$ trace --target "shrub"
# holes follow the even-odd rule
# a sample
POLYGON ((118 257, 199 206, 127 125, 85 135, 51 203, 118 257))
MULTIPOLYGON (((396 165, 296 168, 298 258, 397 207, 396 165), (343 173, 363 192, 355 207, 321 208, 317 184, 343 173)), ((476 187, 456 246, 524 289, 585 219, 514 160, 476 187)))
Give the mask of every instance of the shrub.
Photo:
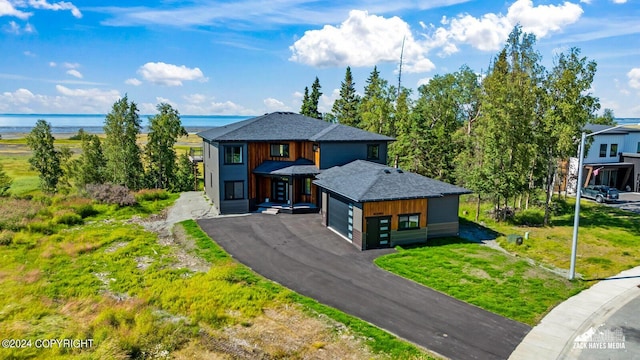
POLYGON ((518 213, 514 218, 514 223, 518 225, 535 226, 541 226, 544 222, 544 210, 540 209, 527 209, 518 213))
POLYGON ((83 219, 87 217, 97 215, 99 212, 90 204, 84 204, 73 207, 73 211, 77 214, 83 219))
POLYGON ((87 134, 84 130, 83 128, 80 128, 77 133, 77 134, 74 135, 69 137, 69 140, 83 140, 84 138, 87 134))
POLYGON ((69 211, 65 211, 55 215, 53 218, 53 223, 56 224, 63 224, 72 226, 73 225, 78 225, 83 223, 83 221, 82 217, 78 214, 74 212, 69 211))
POLYGON ((9 245, 12 243, 14 232, 10 231, 6 231, 2 230, 4 231, 0 231, 0 246, 5 245, 3 246, 9 245))
POLYGON ((151 201, 164 200, 168 198, 170 194, 166 190, 162 189, 144 189, 135 193, 135 198, 138 202, 147 201, 151 201))
POLYGON ((131 193, 127 187, 121 185, 109 184, 88 184, 85 189, 91 198, 97 201, 108 204, 115 204, 121 206, 128 206, 137 204, 135 197, 131 193))
POLYGON ((46 235, 51 235, 55 233, 56 232, 54 224, 50 222, 33 222, 27 225, 27 227, 28 231, 33 233, 35 232, 40 233, 46 235))

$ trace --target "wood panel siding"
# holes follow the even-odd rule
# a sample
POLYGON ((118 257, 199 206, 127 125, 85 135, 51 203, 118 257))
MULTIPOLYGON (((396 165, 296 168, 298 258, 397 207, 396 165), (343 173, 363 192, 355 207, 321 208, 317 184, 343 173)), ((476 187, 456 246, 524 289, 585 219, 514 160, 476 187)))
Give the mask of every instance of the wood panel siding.
MULTIPOLYGON (((398 230, 398 215, 407 214, 420 214, 420 228, 424 228, 427 227, 427 199, 409 199, 405 200, 397 200, 374 202, 368 202, 363 204, 363 218, 375 216, 391 216, 392 218, 391 230, 398 230)), ((363 232, 367 233, 366 225, 366 221, 363 221, 363 232)))
MULTIPOLYGON (((314 153, 314 165, 320 169, 320 149, 321 151, 319 144, 315 144, 317 148, 315 152, 314 153)), ((313 150, 313 143, 312 145, 312 152, 313 150)))
POLYGON ((258 184, 258 177, 252 173, 254 169, 265 161, 269 160, 276 161, 294 161, 301 157, 309 160, 313 160, 315 156, 313 150, 313 143, 300 141, 296 142, 284 142, 252 142, 248 143, 247 160, 247 165, 249 184, 248 182, 249 192, 249 198, 261 201, 267 196, 265 194, 270 193, 269 186, 267 186, 267 191, 263 193, 264 188, 264 184, 258 184), (270 151, 270 144, 289 144, 289 157, 272 157, 270 151))

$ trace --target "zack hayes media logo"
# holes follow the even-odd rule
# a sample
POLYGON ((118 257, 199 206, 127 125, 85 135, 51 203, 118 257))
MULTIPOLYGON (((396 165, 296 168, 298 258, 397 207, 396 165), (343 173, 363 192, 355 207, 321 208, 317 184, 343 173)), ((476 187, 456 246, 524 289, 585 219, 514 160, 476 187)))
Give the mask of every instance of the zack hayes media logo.
POLYGON ((592 349, 596 350, 615 349, 626 349, 625 344, 625 337, 622 328, 611 328, 613 329, 604 328, 604 324, 597 327, 591 327, 584 333, 576 337, 574 341, 573 349, 592 349))

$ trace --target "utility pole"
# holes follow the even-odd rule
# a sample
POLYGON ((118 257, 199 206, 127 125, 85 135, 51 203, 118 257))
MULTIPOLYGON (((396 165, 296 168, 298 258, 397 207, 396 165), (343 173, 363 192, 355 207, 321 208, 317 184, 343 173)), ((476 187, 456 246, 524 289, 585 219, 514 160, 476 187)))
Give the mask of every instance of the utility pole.
POLYGON ((398 91, 397 95, 399 98, 401 91, 401 80, 403 61, 403 55, 405 42, 406 36, 404 36, 402 42, 401 52, 400 59, 399 69, 398 82, 398 91))

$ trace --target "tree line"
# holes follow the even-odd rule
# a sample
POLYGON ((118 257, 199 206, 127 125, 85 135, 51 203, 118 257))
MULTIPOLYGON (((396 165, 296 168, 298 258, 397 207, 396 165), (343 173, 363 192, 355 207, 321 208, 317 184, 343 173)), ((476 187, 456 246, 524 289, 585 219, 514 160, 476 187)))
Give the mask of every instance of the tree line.
POLYGON ((545 211, 544 222, 549 223, 554 181, 558 175, 558 163, 576 154, 581 131, 587 123, 613 124, 614 118, 611 109, 605 109, 603 117, 595 114, 600 108, 599 100, 590 93, 597 64, 583 56, 579 48, 572 48, 555 56, 552 69, 546 69, 541 63, 542 55, 535 49, 536 37, 525 32, 517 25, 510 34, 503 49, 493 58, 486 73, 478 74, 465 65, 456 72, 435 76, 426 84, 419 86, 415 98, 412 90, 401 86, 395 87, 382 78, 376 66, 366 80, 362 97, 356 90, 350 67, 346 68, 345 78, 330 113, 320 114, 317 109, 317 99, 321 94, 318 78, 313 84, 311 94, 304 98, 301 113, 306 115, 360 128, 396 138, 389 148, 389 165, 397 166, 433 178, 467 187, 477 195, 477 217, 481 200, 493 201, 498 215, 511 204, 518 208, 528 207, 531 196, 538 190, 543 190, 545 211))
POLYGON ((158 115, 149 117, 148 142, 142 147, 138 144, 137 137, 141 132, 142 126, 137 105, 126 96, 114 103, 111 112, 106 115, 103 128, 105 136, 103 141, 98 135, 85 133, 81 128, 77 137, 81 140, 81 154, 76 159, 68 146, 55 147, 50 124, 43 120, 38 120, 26 139, 33 153, 29 161, 31 168, 38 171, 41 190, 48 193, 71 190, 72 184, 83 190, 87 185, 104 184, 120 185, 131 190, 139 190, 145 188, 167 189, 173 191, 187 191, 192 189, 196 178, 191 161, 186 153, 178 156, 174 148, 177 138, 188 135, 181 123, 179 112, 166 103, 157 104, 158 115))

